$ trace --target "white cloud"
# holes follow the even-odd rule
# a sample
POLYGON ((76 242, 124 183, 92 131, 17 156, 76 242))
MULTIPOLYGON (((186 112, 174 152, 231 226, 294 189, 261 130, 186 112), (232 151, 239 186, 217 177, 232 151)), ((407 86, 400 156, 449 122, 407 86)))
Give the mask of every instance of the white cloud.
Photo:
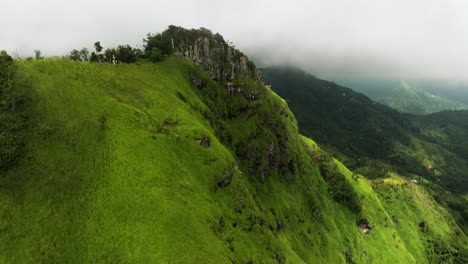
POLYGON ((119 1, 104 0, 100 1, 18 0, 7 0, 2 5, 2 15, 0 19, 0 48, 10 51, 17 49, 21 55, 31 55, 33 49, 41 49, 44 55, 63 55, 73 48, 90 47, 93 42, 99 40, 107 47, 123 43, 134 45, 141 44, 141 39, 149 32, 159 32, 171 24, 187 27, 206 27, 220 33, 249 54, 255 54, 266 63, 278 63, 286 61, 303 66, 319 75, 391 75, 405 78, 412 77, 459 79, 468 79, 465 72, 468 67, 468 44, 468 2, 461 0, 392 1, 360 0, 273 1, 259 0, 222 1, 212 0, 190 1, 151 1, 147 0, 119 1))

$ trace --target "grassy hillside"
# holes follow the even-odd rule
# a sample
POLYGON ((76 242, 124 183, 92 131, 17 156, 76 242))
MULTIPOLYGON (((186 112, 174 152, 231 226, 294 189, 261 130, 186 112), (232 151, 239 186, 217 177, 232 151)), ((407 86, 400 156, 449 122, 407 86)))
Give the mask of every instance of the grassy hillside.
MULTIPOLYGON (((247 89, 265 94, 253 100, 244 94, 229 95, 219 83, 215 83, 190 60, 171 57, 160 64, 115 65, 51 59, 16 63, 17 70, 12 84, 23 102, 21 109, 2 108, 2 115, 13 116, 20 112, 23 119, 14 119, 21 126, 18 143, 1 138, 0 145, 18 146, 13 159, 5 160, 0 175, 0 263, 81 263, 85 262, 126 263, 302 263, 465 263, 467 255, 467 239, 448 212, 433 199, 424 186, 414 185, 397 176, 381 181, 372 181, 353 173, 320 149, 313 141, 299 135, 296 122, 285 101, 259 83, 249 78, 238 78, 234 81, 247 89), (362 218, 367 218, 373 229, 369 235, 362 234, 355 222, 362 218)), ((7 123, 1 123, 1 131, 8 131, 7 123)))
POLYGON ((290 106, 297 116, 301 133, 314 138, 324 147, 342 160, 348 167, 370 179, 387 178, 393 171, 412 179, 423 177, 432 181, 427 187, 438 202, 448 209, 463 229, 468 231, 468 208, 466 202, 458 195, 466 193, 468 188, 467 162, 466 155, 467 146, 463 144, 467 129, 465 123, 465 111, 450 111, 424 116, 401 114, 388 107, 372 101, 363 95, 331 82, 318 79, 298 70, 287 68, 270 68, 263 71, 267 81, 273 85, 273 89, 289 101, 290 106))
POLYGON ((461 102, 468 105, 468 96, 467 85, 465 82, 454 80, 436 81, 438 80, 427 80, 423 81, 416 82, 417 87, 424 87, 424 90, 435 95, 445 98, 461 102))
POLYGON ((376 101, 384 104, 402 112, 417 114, 427 114, 447 110, 458 110, 467 109, 468 105, 467 105, 461 101, 457 101, 457 98, 451 99, 448 97, 443 97, 443 94, 429 91, 431 89, 426 89, 418 83, 412 84, 402 80, 401 81, 379 80, 345 80, 338 82, 342 83, 356 91, 364 94, 376 101))
POLYGON ((343 154, 342 159, 347 165, 365 175, 372 178, 385 176, 390 171, 394 170, 404 174, 415 174, 431 180, 454 192, 465 193, 468 189, 468 165, 466 157, 467 146, 462 143, 464 135, 468 133, 468 129, 463 121, 465 111, 456 111, 424 116, 402 114, 386 106, 372 101, 367 97, 337 84, 316 78, 299 70, 287 68, 270 68, 263 71, 267 82, 273 84, 273 89, 289 101, 290 106, 296 115, 303 134, 312 137, 338 155, 343 154))
POLYGON ((417 114, 425 114, 437 112, 444 110, 456 110, 467 109, 468 106, 460 102, 455 101, 437 96, 416 88, 404 81, 400 81, 400 86, 394 89, 392 96, 383 97, 374 99, 380 102, 398 110, 402 112, 417 114))
POLYGON ((446 147, 459 155, 464 159, 468 159, 468 143, 464 141, 468 135, 468 110, 463 110, 461 111, 445 111, 424 116, 424 117, 415 119, 421 129, 423 135, 428 139, 446 147))

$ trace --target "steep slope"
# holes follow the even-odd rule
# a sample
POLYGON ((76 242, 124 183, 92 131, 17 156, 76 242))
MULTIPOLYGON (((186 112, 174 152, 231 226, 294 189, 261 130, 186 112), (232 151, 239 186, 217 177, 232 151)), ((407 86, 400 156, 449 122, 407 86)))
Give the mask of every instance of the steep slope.
POLYGON ((468 92, 467 85, 465 82, 453 80, 444 81, 430 80, 424 80, 417 83, 416 84, 421 87, 424 87, 424 90, 435 95, 457 101, 461 102, 468 105, 468 92))
POLYGON ((447 123, 454 119, 461 120, 450 123, 451 129, 442 129, 432 120, 443 114, 435 114, 427 116, 419 116, 400 113, 388 107, 372 101, 365 96, 331 82, 318 79, 299 70, 288 68, 270 68, 262 70, 266 79, 280 95, 288 100, 291 108, 297 117, 302 133, 313 138, 337 154, 344 154, 343 161, 353 169, 371 178, 385 176, 388 171, 395 170, 405 174, 415 174, 429 179, 452 191, 463 193, 468 190, 468 165, 466 157, 462 152, 467 150, 462 143, 456 144, 468 130, 463 124, 463 111, 446 112, 453 118, 446 118, 447 123), (440 138, 445 138, 445 143, 441 144, 440 138))
POLYGON ((342 87, 334 83, 318 79, 304 72, 290 68, 268 68, 262 70, 267 83, 272 84, 275 91, 288 101, 289 105, 294 112, 299 122, 299 126, 304 134, 312 137, 321 143, 337 147, 346 154, 351 155, 370 156, 381 159, 390 155, 392 142, 400 142, 407 144, 409 139, 402 128, 410 125, 407 119, 396 111, 372 101, 367 97, 348 88, 342 87))
POLYGON ((444 147, 463 159, 468 161, 468 144, 465 139, 468 137, 468 110, 461 110, 457 111, 444 111, 427 115, 422 117, 414 118, 414 123, 416 123, 420 129, 423 138, 427 140, 435 143, 444 147))
MULTIPOLYGON (((92 64, 52 59, 17 63, 15 89, 23 91, 24 113, 28 121, 22 132, 24 140, 15 160, 2 167, 0 178, 0 261, 8 263, 120 262, 233 263, 462 263, 467 260, 467 239, 448 212, 433 199, 423 185, 412 185, 396 175, 390 180, 374 182, 356 175, 323 151, 311 140, 299 135, 296 122, 285 101, 249 74, 236 76, 233 82, 245 92, 234 93, 222 82, 214 82, 211 75, 189 60, 178 57, 171 57, 159 64, 140 63, 129 65, 92 64), (366 217, 373 229, 369 235, 362 234, 355 222, 366 217)), ((2 115, 18 111, 2 107, 2 115)))
POLYGON ((264 70, 267 80, 274 84, 273 88, 287 98, 291 98, 290 105, 297 115, 302 132, 317 139, 320 144, 337 155, 356 172, 371 178, 384 178, 389 176, 392 171, 396 171, 410 178, 424 177, 431 180, 432 184, 426 185, 436 200, 449 210, 466 232, 468 228, 468 208, 466 202, 460 197, 455 196, 446 189, 461 194, 466 193, 467 188, 466 161, 466 147, 463 143, 464 136, 468 130, 464 125, 464 111, 451 111, 426 116, 402 115, 382 105, 373 102, 364 96, 330 82, 320 80, 295 69, 277 68, 264 70))
POLYGON ((458 110, 467 109, 468 106, 464 103, 436 95, 427 90, 422 87, 418 87, 418 84, 411 84, 405 81, 365 80, 345 80, 337 82, 342 83, 356 91, 364 94, 370 97, 371 99, 396 109, 401 112, 417 114, 425 114, 437 112, 445 110, 458 110))

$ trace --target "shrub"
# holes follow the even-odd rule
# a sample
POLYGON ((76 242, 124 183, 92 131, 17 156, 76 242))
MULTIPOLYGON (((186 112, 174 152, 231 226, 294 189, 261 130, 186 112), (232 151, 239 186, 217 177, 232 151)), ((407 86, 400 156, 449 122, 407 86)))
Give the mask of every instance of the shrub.
POLYGON ((10 98, 12 92, 13 80, 15 73, 14 65, 13 60, 5 51, 1 51, 0 54, 0 106, 4 111, 8 108, 12 107, 10 98))
POLYGON ((119 62, 128 63, 133 63, 137 61, 137 51, 129 45, 119 45, 116 50, 116 57, 119 62))
POLYGON ((162 54, 167 55, 169 55, 173 53, 171 42, 171 37, 165 30, 165 32, 158 34, 154 35, 148 34, 146 39, 144 40, 145 44, 145 52, 150 52, 155 49, 159 50, 162 54))
POLYGON ((333 161, 329 156, 325 161, 321 162, 320 166, 320 170, 323 178, 328 184, 328 190, 331 197, 337 202, 342 204, 350 209, 355 212, 361 212, 361 202, 359 197, 357 193, 342 173, 338 171, 337 167, 333 161))
POLYGON ((24 133, 23 129, 26 124, 26 117, 23 111, 23 106, 25 101, 24 96, 24 91, 21 91, 17 84, 16 72, 16 68, 13 60, 5 51, 1 51, 0 54, 0 170, 5 170, 11 167, 20 157, 24 146, 24 133))
POLYGON ((145 53, 145 54, 149 61, 154 62, 159 62, 163 60, 164 56, 161 51, 160 49, 156 48, 152 48, 152 49, 146 52, 145 53))
POLYGON ((71 60, 75 61, 79 61, 81 60, 80 53, 78 50, 74 49, 70 52, 70 53, 68 57, 71 60))

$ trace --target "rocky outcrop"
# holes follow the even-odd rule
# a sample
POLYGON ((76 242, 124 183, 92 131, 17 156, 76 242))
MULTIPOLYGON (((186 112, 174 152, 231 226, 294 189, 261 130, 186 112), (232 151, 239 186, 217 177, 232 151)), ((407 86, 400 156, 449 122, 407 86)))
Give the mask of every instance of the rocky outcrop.
POLYGON ((262 81, 261 75, 253 63, 249 61, 248 57, 225 41, 221 35, 217 34, 212 34, 209 30, 201 28, 196 30, 195 29, 189 30, 176 27, 168 29, 171 37, 171 42, 173 50, 176 55, 183 56, 192 60, 204 70, 209 73, 211 78, 217 81, 224 82, 228 82, 233 80, 239 76, 251 77, 258 81, 262 81))

